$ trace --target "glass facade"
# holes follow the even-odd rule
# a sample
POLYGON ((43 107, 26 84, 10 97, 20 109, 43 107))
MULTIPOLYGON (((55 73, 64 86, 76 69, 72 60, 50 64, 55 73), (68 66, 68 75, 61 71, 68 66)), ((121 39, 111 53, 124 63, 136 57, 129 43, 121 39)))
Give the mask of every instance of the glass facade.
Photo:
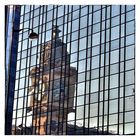
POLYGON ((18 33, 19 35, 17 53, 16 76, 15 82, 14 97, 12 124, 12 134, 33 134, 40 135, 44 134, 48 135, 87 134, 91 135, 100 134, 117 134, 121 135, 130 134, 135 134, 135 5, 21 5, 20 25, 20 29, 26 29, 18 33), (58 113, 56 121, 52 121, 53 113, 52 107, 54 103, 53 97, 56 92, 58 92, 57 111, 58 113), (43 78, 44 67, 46 67, 49 76, 47 92, 45 89, 45 84, 37 78, 38 75, 43 78), (46 101, 48 106, 47 111, 43 112, 46 116, 44 124, 41 108, 42 110, 42 97, 45 92, 47 97, 46 101), (28 36, 30 32, 28 28, 33 29, 34 32, 38 33, 39 37, 38 39, 31 40, 28 36), (40 109, 39 114, 36 115, 34 107, 39 105, 40 109), (58 78, 56 75, 56 67, 62 69, 59 71, 58 78), (33 74, 35 79, 32 79, 31 75, 34 68, 37 68, 33 74), (33 86, 33 80, 38 83, 38 86, 33 86), (50 42, 51 48, 45 51, 50 42), (34 101, 31 105, 31 101, 36 99, 37 103, 34 101), (56 31, 54 33, 54 27, 57 27, 56 31), (53 130, 55 130, 54 126, 57 128, 54 134, 53 130), (65 109, 67 111, 66 116, 64 111, 65 109), (44 128, 45 133, 41 133, 44 128), (69 105, 72 111, 69 111, 69 105))

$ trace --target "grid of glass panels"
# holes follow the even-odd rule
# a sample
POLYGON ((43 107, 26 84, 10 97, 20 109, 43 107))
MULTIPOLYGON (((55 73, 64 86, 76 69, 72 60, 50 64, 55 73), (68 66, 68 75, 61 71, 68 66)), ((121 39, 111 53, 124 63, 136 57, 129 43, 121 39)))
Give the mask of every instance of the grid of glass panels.
POLYGON ((70 57, 70 65, 76 68, 77 72, 75 88, 74 103, 73 107, 76 111, 68 115, 67 123, 76 126, 83 127, 82 135, 86 134, 84 128, 89 130, 93 128, 97 130, 97 134, 101 133, 104 134, 105 132, 115 134, 135 134, 135 7, 131 5, 67 5, 25 5, 21 7, 20 29, 28 28, 32 29, 39 34, 39 38, 36 40, 30 40, 28 36, 31 31, 26 29, 19 33, 18 54, 17 59, 16 78, 13 114, 13 120, 12 124, 15 126, 21 125, 28 127, 32 126, 32 113, 27 113, 26 109, 30 101, 30 97, 28 94, 28 88, 31 84, 31 81, 29 77, 29 72, 33 66, 40 66, 40 56, 41 50, 40 46, 46 42, 52 39, 52 26, 57 25, 61 31, 60 35, 59 35, 63 42, 67 44, 66 48, 70 57))

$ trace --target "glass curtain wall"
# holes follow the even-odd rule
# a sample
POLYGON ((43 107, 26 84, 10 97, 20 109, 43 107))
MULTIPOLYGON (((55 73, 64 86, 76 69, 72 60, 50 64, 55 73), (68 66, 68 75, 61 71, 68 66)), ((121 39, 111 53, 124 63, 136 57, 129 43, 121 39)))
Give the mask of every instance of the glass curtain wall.
MULTIPOLYGON (((30 75, 30 72, 32 68, 41 66, 41 59, 42 47, 49 41, 53 42, 53 28, 55 24, 61 32, 59 34, 59 39, 61 39, 63 46, 67 52, 67 65, 74 68, 76 70, 75 77, 75 84, 64 84, 64 88, 68 88, 68 94, 71 86, 74 86, 74 96, 72 97, 73 103, 72 108, 74 111, 68 113, 66 121, 66 133, 64 128, 61 135, 68 135, 68 127, 72 127, 74 134, 82 133, 80 134, 117 134, 121 135, 128 134, 135 134, 135 6, 133 5, 24 5, 21 6, 20 29, 28 28, 33 29, 34 32, 38 33, 39 37, 38 39, 31 40, 28 36, 31 31, 27 29, 19 32, 18 48, 16 72, 15 87, 14 95, 13 116, 12 122, 13 128, 13 134, 21 128, 30 129, 30 134, 41 134, 37 131, 33 131, 33 129, 37 129, 46 124, 41 124, 41 119, 38 117, 40 121, 40 125, 34 124, 34 111, 28 111, 31 100, 31 94, 29 94, 29 88, 31 88, 32 83, 30 75), (35 125, 37 128, 33 128, 35 125)), ((43 87, 41 86, 36 93, 39 101, 39 92, 42 94, 43 87)), ((62 78, 66 79, 70 77, 70 73, 62 78)), ((39 70, 39 76, 43 73, 39 70)), ((28 134, 22 131, 21 134, 28 134)), ((58 52, 55 48, 53 52, 58 52)), ((57 63, 57 58, 53 61, 57 63)), ((56 68, 52 67, 50 71, 56 68)), ((54 133, 45 133, 51 135, 54 133)), ((59 124, 59 119, 56 124, 59 124)), ((34 107, 35 103, 31 106, 34 107)), ((63 57, 61 55, 57 57, 63 57)), ((53 94, 53 89, 51 89, 53 94)), ((54 82, 53 77, 52 80, 54 82)))

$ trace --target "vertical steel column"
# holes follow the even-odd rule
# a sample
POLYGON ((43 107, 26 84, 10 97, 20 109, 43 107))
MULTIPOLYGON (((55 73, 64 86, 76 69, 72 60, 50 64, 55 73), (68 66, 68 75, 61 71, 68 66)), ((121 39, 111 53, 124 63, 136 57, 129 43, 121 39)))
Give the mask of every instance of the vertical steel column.
POLYGON ((106 74, 106 53, 107 55, 106 50, 106 44, 107 40, 106 42, 107 38, 106 40, 107 36, 107 6, 105 6, 105 27, 104 40, 105 38, 104 45, 104 68, 103 66, 104 70, 103 75, 104 73, 103 78, 103 105, 102 114, 103 112, 102 117, 102 134, 104 134, 104 126, 105 128, 104 124, 105 112, 105 95, 106 97, 105 92, 105 88, 106 80, 105 82, 106 74))
MULTIPOLYGON (((79 63, 79 51, 80 37, 80 28, 81 22, 80 24, 81 14, 81 6, 80 4, 79 13, 79 20, 78 27, 79 25, 78 30, 78 47, 77 51, 78 49, 77 56, 77 73, 78 75, 79 63)), ((77 104, 78 90, 78 76, 76 76, 76 88, 75 92, 76 90, 75 95, 76 93, 75 98, 75 116, 74 129, 75 135, 77 133, 76 130, 76 124, 77 110, 77 104)), ((73 8, 72 6, 72 10, 73 12, 73 8)), ((71 30, 72 32, 72 27, 71 30)))
POLYGON ((100 94, 101 88, 100 90, 101 78, 101 49, 102 45, 101 47, 102 35, 102 6, 101 4, 101 8, 100 21, 100 47, 99 60, 99 76, 98 89, 98 112, 97 125, 97 134, 99 134, 99 129, 100 121, 99 123, 100 120, 100 116, 99 118, 100 114, 100 94))
POLYGON ((120 5, 120 9, 119 13, 120 11, 119 18, 119 60, 118 73, 118 115, 117 128, 117 134, 119 134, 120 129, 119 126, 120 128, 119 122, 120 124, 120 88, 121 84, 120 86, 121 81, 119 80, 121 80, 120 76, 121 68, 121 7, 120 5))
POLYGON ((123 90, 123 136, 125 133, 125 90, 126 92, 125 87, 125 83, 126 77, 125 73, 126 67, 126 4, 125 6, 125 14, 124 27, 124 71, 123 75, 124 73, 123 82, 123 87, 124 85, 123 90))
POLYGON ((110 100, 110 70, 111 56, 111 28, 112 22, 111 24, 112 20, 112 17, 111 19, 112 15, 112 7, 110 4, 110 19, 109 32, 109 66, 108 79, 108 101, 107 114, 107 133, 109 133, 109 122, 110 118, 109 120, 110 108, 110 104, 109 106, 110 100))
MULTIPOLYGON (((12 125, 12 121, 13 109, 14 93, 15 84, 16 70, 17 57, 18 43, 18 39, 19 33, 17 32, 13 32, 12 44, 11 51, 10 63, 9 76, 8 91, 7 100, 7 106, 5 114, 5 134, 7 135, 11 135, 12 125)), ((21 6, 18 5, 13 7, 16 9, 14 9, 14 13, 13 26, 14 28, 19 29, 20 19, 20 10, 21 6)))
MULTIPOLYGON (((28 42, 27 50, 28 48, 27 52, 28 56, 27 54, 27 64, 29 62, 28 66, 26 66, 26 75, 27 73, 27 68, 29 71, 31 63, 31 58, 32 48, 29 46, 32 46, 32 44, 28 39, 27 44, 28 42)), ((26 107, 25 116, 25 128, 26 130, 27 119, 28 115, 27 117, 28 110, 27 112, 28 108, 27 110, 28 106, 28 102, 29 98, 31 95, 29 95, 29 93, 27 93, 26 98, 27 98, 26 102, 26 106, 24 107, 26 107)), ((27 91, 28 92, 29 92, 30 85, 29 84, 30 79, 28 77, 27 84, 27 88, 26 86, 27 90, 24 94, 24 96, 27 91)), ((31 17, 32 13, 31 15, 31 10, 32 6, 30 4, 30 11, 29 15, 30 19, 33 18, 31 17)), ((29 24, 28 24, 30 28, 31 22, 31 20, 30 20, 29 21, 29 24)), ((32 130, 31 131, 32 133, 32 130)), ((26 135, 26 132, 25 133, 26 135)))
MULTIPOLYGON (((136 123, 135 124, 136 113, 135 109, 136 107, 136 101, 135 90, 135 86, 136 86, 135 84, 136 80, 135 80, 134 81, 134 134, 135 136, 136 123)), ((135 41, 136 34, 135 36, 136 29, 135 27, 134 36, 134 78, 135 79, 135 75, 136 75, 135 70, 135 64, 136 66, 135 61, 136 63, 135 59, 136 51, 135 47, 135 43, 136 39, 135 41)), ((136 23, 134 19, 134 28, 136 25, 136 23)), ((135 4, 134 6, 134 12, 135 10, 135 4)), ((135 16, 135 15, 134 14, 134 16, 135 16)))
POLYGON ((86 92, 88 88, 87 87, 87 81, 86 83, 87 77, 87 73, 88 69, 87 71, 88 67, 88 43, 89 45, 88 40, 88 28, 89 14, 89 5, 87 5, 87 7, 88 11, 87 9, 88 12, 86 16, 87 16, 87 20, 86 18, 87 22, 87 26, 86 24, 87 28, 86 26, 87 30, 86 41, 86 59, 85 72, 85 83, 84 96, 84 110, 83 123, 83 135, 85 135, 85 131, 86 119, 87 118, 86 115, 87 109, 86 111, 86 106, 88 106, 86 103, 87 97, 87 93, 86 92))
POLYGON ((90 125, 90 114, 91 110, 90 112, 91 108, 90 105, 91 107, 90 103, 91 105, 91 85, 92 87, 91 83, 92 75, 91 76, 92 66, 92 49, 93 45, 92 47, 93 43, 93 21, 94 17, 93 16, 94 6, 92 6, 92 10, 91 17, 92 18, 91 21, 91 40, 89 44, 90 46, 90 51, 89 55, 90 59, 90 65, 89 72, 90 70, 89 79, 89 92, 88 105, 88 133, 89 135, 90 125))

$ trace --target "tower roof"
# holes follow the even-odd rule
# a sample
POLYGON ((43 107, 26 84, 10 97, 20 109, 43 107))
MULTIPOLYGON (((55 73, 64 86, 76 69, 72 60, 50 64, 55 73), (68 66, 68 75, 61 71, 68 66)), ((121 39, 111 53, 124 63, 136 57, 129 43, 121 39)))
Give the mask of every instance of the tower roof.
POLYGON ((58 29, 60 27, 56 25, 53 25, 52 32, 53 30, 53 37, 54 39, 59 37, 59 33, 62 31, 58 29))

